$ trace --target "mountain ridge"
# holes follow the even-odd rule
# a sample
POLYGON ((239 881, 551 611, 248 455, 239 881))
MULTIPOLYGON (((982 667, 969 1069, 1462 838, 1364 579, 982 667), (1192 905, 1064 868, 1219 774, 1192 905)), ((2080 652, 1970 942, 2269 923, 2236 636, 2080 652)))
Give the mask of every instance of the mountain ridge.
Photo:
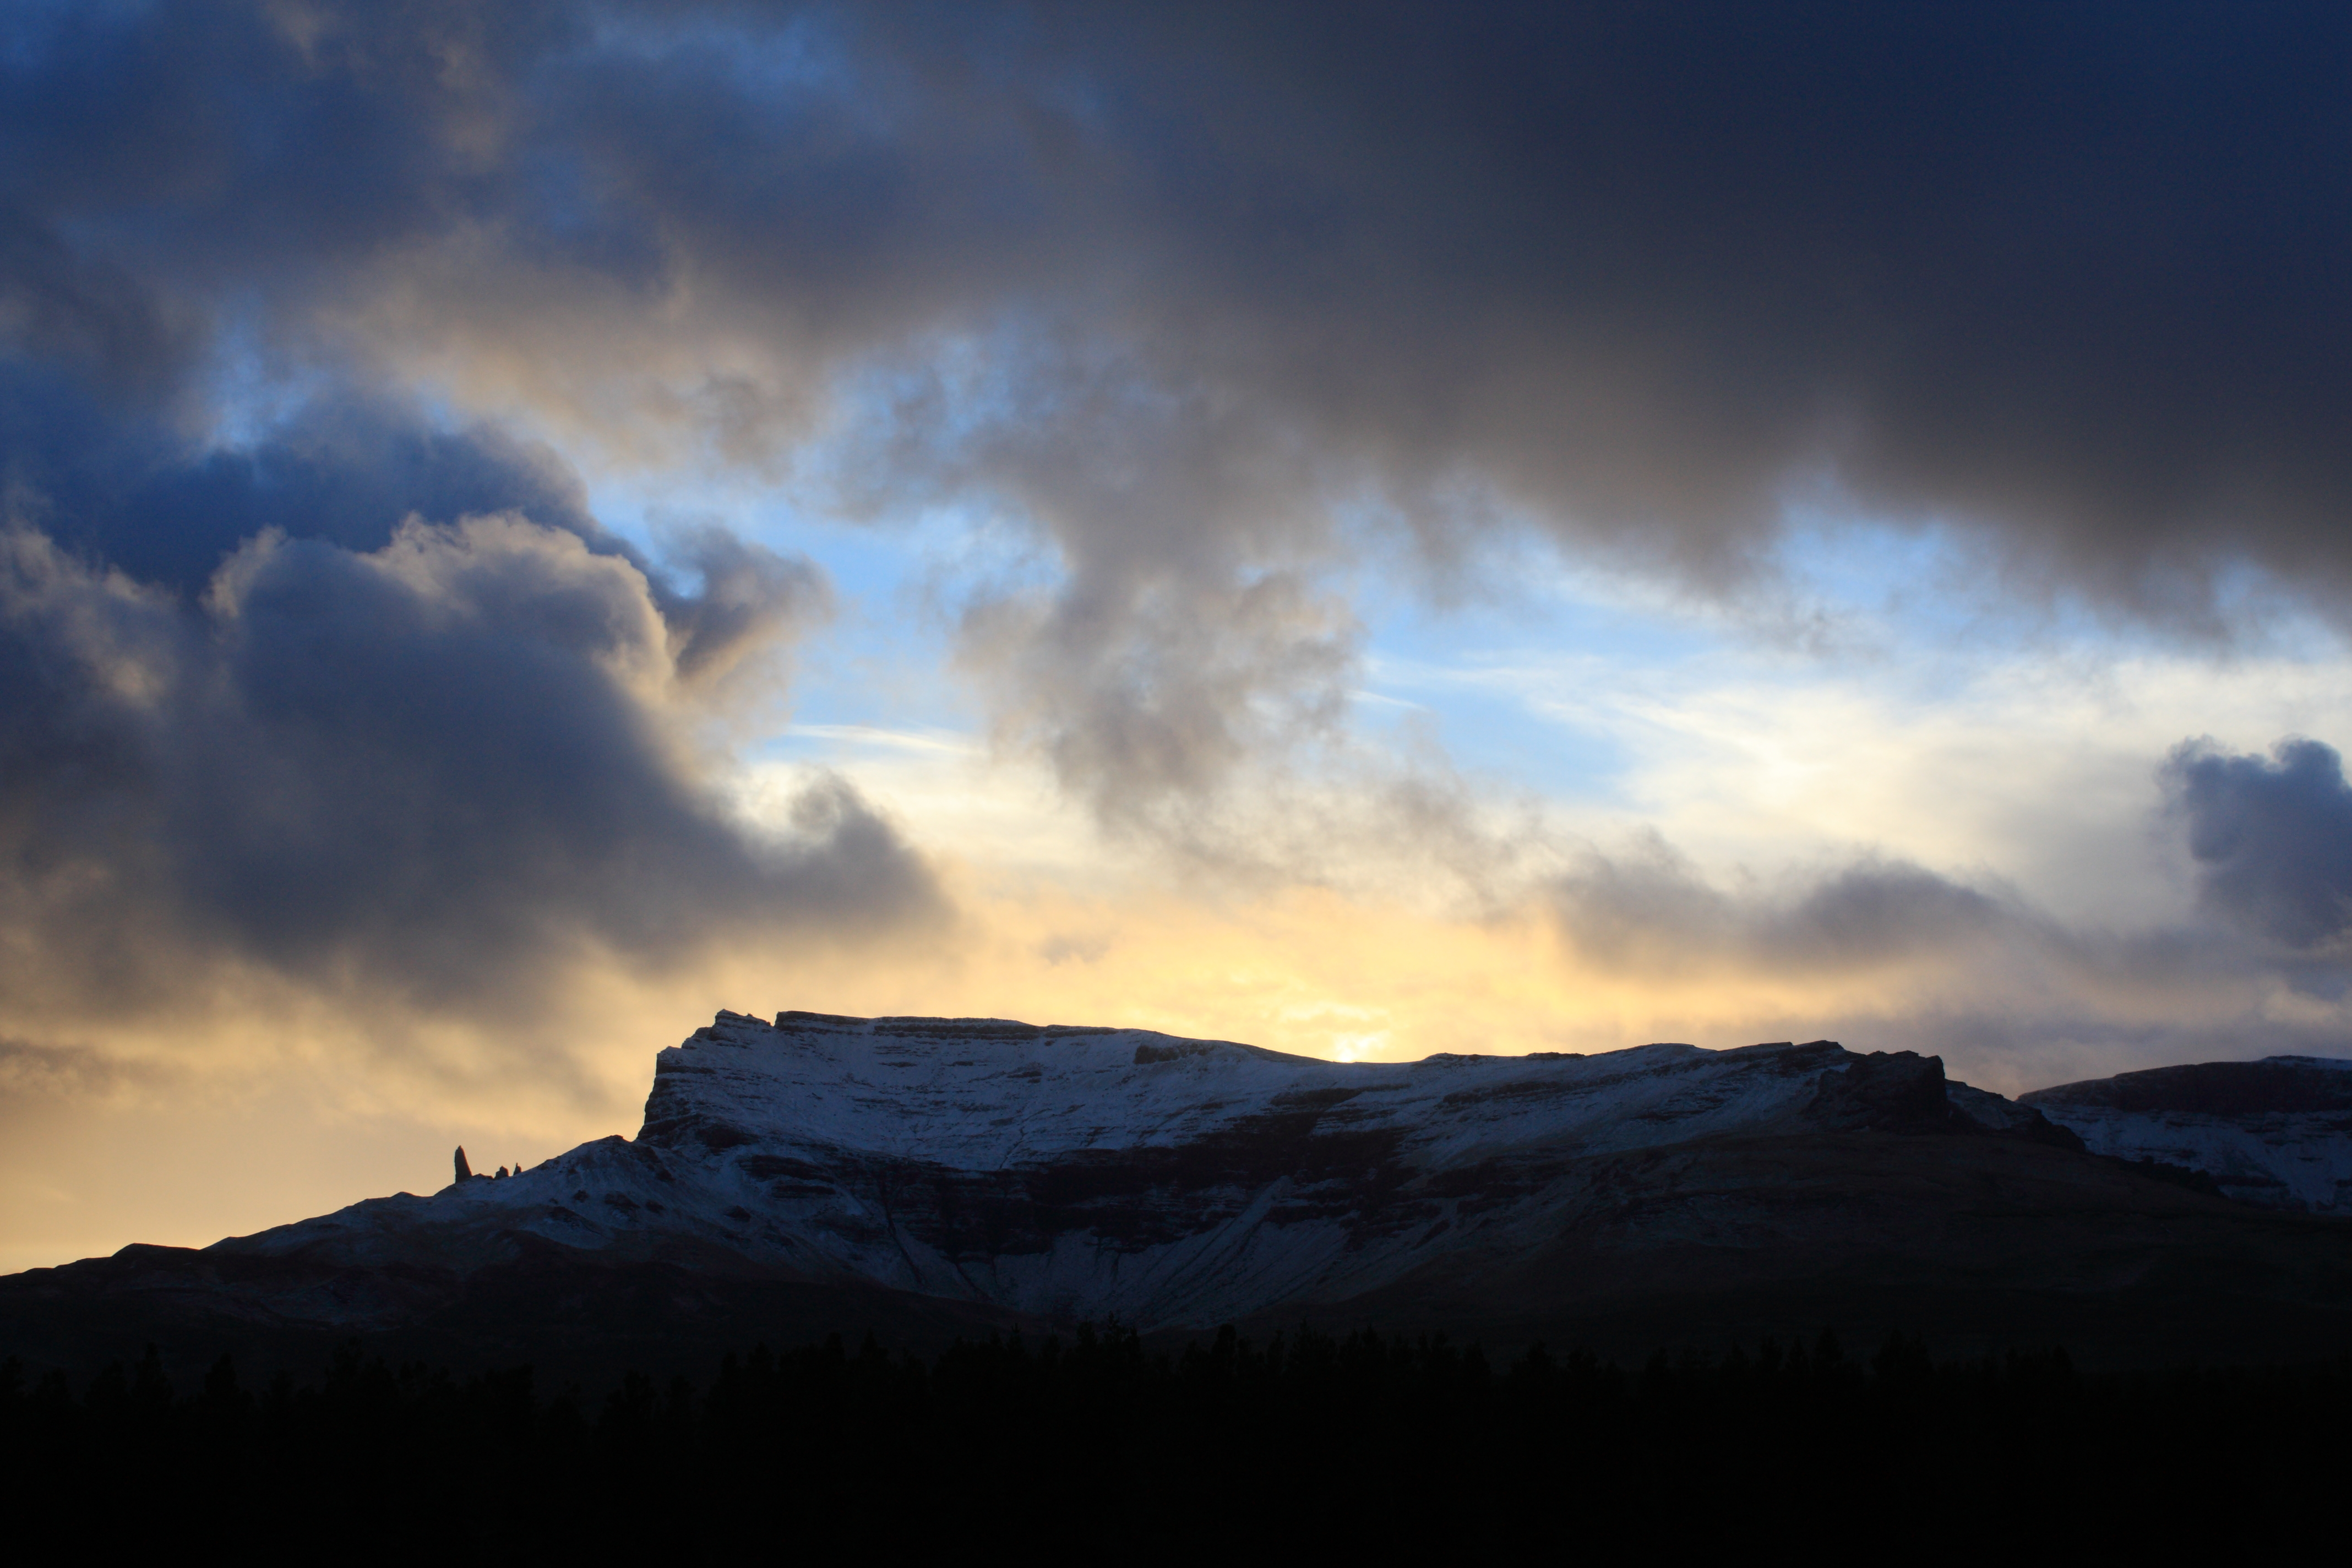
POLYGON ((1641 1353, 1659 1343, 1814 1333, 1831 1321, 1864 1331, 1935 1330, 1954 1349, 2056 1342, 2138 1363, 2336 1345, 2352 1323, 2352 1259, 2337 1220, 2255 1209, 2184 1183, 2189 1173, 2084 1146, 2079 1093, 2043 1109, 1946 1079, 1939 1058, 1782 1042, 1717 1051, 1665 1043, 1595 1055, 1434 1056, 1415 1063, 1341 1063, 1143 1030, 970 1019, 725 1013, 658 1056, 638 1135, 593 1140, 529 1170, 382 1198, 195 1250, 146 1248, 0 1280, 0 1329, 63 1345, 75 1312, 168 1321, 188 1334, 376 1335, 436 1348, 554 1346, 577 1359, 883 1322, 908 1342, 1019 1327, 1113 1319, 1164 1337, 1234 1323, 1385 1323, 1517 1342, 1588 1341, 1641 1353))
POLYGON ((2259 1206, 2316 1214, 2352 1215, 2352 1060, 2284 1054, 2251 1061, 2188 1064, 2147 1069, 2030 1091, 2017 1099, 2081 1137, 2094 1152, 2190 1169, 2205 1173, 2223 1195, 2259 1206))
POLYGON ((2047 1120, 1963 1085, 1955 1098, 1936 1058, 1848 1052, 1829 1040, 1709 1051, 1679 1044, 1540 1058, 1440 1055, 1412 1063, 1343 1063, 1145 1032, 973 1019, 722 1015, 659 1057, 638 1137, 598 1140, 506 1181, 459 1183, 387 1215, 363 1205, 220 1244, 222 1248, 380 1263, 400 1254, 427 1204, 453 1256, 489 1258, 512 1230, 568 1246, 720 1267, 747 1260, 811 1279, 851 1279, 1059 1318, 1117 1316, 1144 1328, 1196 1327, 1289 1303, 1318 1307, 1390 1282, 1413 1266, 1542 1212, 1542 1190, 1562 1162, 1726 1135, 1866 1129, 2064 1141, 2047 1120))

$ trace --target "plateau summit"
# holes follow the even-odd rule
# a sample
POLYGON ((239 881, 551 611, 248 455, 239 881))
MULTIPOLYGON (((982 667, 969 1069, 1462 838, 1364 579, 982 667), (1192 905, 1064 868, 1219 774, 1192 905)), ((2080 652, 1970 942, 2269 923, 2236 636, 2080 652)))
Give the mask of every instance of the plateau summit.
MULTIPOLYGON (((1934 1058, 1853 1054, 1828 1041, 1715 1052, 1667 1044, 1597 1056, 1436 1057, 1408 1064, 1341 1063, 1137 1030, 1029 1026, 1010 1021, 782 1014, 772 1022, 724 1012, 681 1046, 661 1052, 639 1135, 591 1142, 511 1180, 463 1180, 430 1197, 398 1195, 221 1245, 227 1249, 367 1266, 428 1257, 460 1267, 511 1256, 522 1238, 631 1258, 729 1261, 1000 1305, 1059 1320, 1114 1317, 1141 1327, 1204 1326, 1283 1306, 1340 1303, 1442 1265, 1450 1275, 1521 1257, 1613 1212, 1663 1152, 1750 1139, 1866 1131, 1977 1136, 2081 1147, 2038 1112, 1946 1080, 1934 1058)), ((1664 1228, 1699 1245, 1737 1220, 1694 1212, 1664 1228)))

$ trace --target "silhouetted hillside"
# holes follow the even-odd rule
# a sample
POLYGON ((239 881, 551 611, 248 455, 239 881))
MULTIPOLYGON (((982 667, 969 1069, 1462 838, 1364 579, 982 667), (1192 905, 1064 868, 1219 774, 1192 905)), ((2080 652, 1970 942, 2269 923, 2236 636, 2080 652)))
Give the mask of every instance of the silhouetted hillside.
POLYGON ((319 1381, 248 1386, 226 1357, 194 1385, 175 1389, 154 1354, 79 1386, 53 1373, 28 1388, 16 1363, 0 1373, 0 1460, 17 1497, 115 1545, 219 1546, 344 1557, 505 1562, 645 1553, 667 1563, 851 1548, 863 1553, 1083 1551, 1108 1556, 1406 1546, 1569 1555, 1631 1542, 1654 1551, 1689 1542, 1964 1559, 2158 1538, 2176 1544, 2220 1525, 2241 1551, 2332 1507, 2346 1457, 2352 1360, 2302 1369, 2127 1377, 2079 1374, 2063 1351, 1937 1363, 1920 1342, 1895 1335, 1866 1358, 1849 1358, 1832 1335, 1712 1359, 1654 1357, 1633 1369, 1538 1348, 1505 1363, 1443 1339, 1294 1333, 1255 1344, 1228 1331, 1166 1354, 1122 1331, 958 1342, 930 1359, 824 1344, 730 1357, 706 1383, 630 1376, 601 1399, 543 1385, 527 1368, 464 1377, 341 1352, 319 1381))

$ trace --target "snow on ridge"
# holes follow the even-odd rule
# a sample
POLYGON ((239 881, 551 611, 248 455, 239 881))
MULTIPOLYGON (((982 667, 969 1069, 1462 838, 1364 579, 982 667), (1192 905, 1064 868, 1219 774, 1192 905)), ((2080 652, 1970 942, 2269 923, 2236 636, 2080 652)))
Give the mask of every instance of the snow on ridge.
POLYGON ((2259 1205, 2319 1213, 2352 1214, 2352 1059, 2307 1056, 2274 1056, 2255 1060, 2196 1063, 2152 1068, 2033 1090, 2019 1099, 2076 1133, 2094 1152, 2191 1168, 2210 1174, 2225 1195, 2259 1205))
POLYGON ((640 1139, 667 1148, 729 1148, 754 1142, 921 1157, 964 1168, 994 1168, 1080 1151, 1183 1143, 1283 1110, 1301 1096, 1339 1096, 1349 1122, 1406 1129, 1424 1157, 1440 1162, 1518 1137, 1576 1131, 1619 1147, 1655 1142, 1671 1123, 1676 1139, 1788 1110, 1811 1094, 1816 1072, 1848 1055, 1829 1042, 1713 1052, 1685 1045, 1652 1045, 1593 1056, 1486 1057, 1442 1054, 1411 1063, 1344 1063, 1139 1029, 1035 1026, 1007 1020, 778 1014, 775 1023, 728 1012, 679 1046, 659 1053, 640 1139), (1772 1070, 1786 1052, 1803 1073, 1772 1070))
POLYGON ((518 1175, 460 1182, 427 1198, 403 1194, 219 1245, 227 1251, 466 1269, 560 1247, 605 1258, 873 1283, 1075 1319, 1112 1314, 1139 1326, 1212 1322, 1280 1303, 1345 1300, 1457 1253, 1506 1258, 1557 1237, 1566 1214, 1603 1202, 1594 1161, 1716 1138, 1881 1126, 2034 1136, 2042 1118, 2011 1101, 1944 1080, 1932 1058, 1854 1054, 1828 1040, 1714 1051, 1664 1043, 1600 1054, 1434 1055, 1415 1062, 1343 1063, 1142 1029, 1031 1024, 1007 1019, 727 1013, 659 1054, 638 1136, 601 1138, 518 1175))
MULTIPOLYGON (((1508 1258, 1557 1238, 1565 1216, 1606 1203, 1607 1158, 1714 1139, 1842 1130, 1961 1131, 2050 1142, 2037 1109, 1945 1079, 1933 1058, 1854 1054, 1828 1040, 1715 1051, 1665 1043, 1595 1055, 1433 1056, 1415 1062, 1344 1063, 1127 1027, 1031 1025, 1013 1019, 725 1013, 658 1056, 638 1136, 599 1139, 515 1176, 462 1181, 427 1198, 400 1194, 218 1246, 229 1251, 464 1270, 557 1247, 606 1258, 872 1283, 1074 1319, 1114 1314, 1134 1325, 1204 1324, 1279 1304, 1344 1300, 1452 1256, 1508 1258)), ((2273 1180, 2242 1127, 2216 1122, 2148 1150, 2153 1157, 2273 1180)), ((2098 1149, 2113 1107, 2051 1105, 2050 1111, 2098 1149)), ((2311 1172, 2352 1191, 2352 1168, 2311 1172)))
POLYGON ((1142 1317, 1150 1291, 1192 1291, 1181 1279, 1297 1270, 1348 1242, 1344 1226, 1311 1244, 1307 1226, 1288 1222, 1279 1256, 1252 1261, 1293 1182, 1278 1178, 1216 1227, 1126 1260, 1079 1238, 1055 1242, 1045 1285, 982 1289, 961 1264, 927 1252, 887 1211, 891 1171, 998 1186, 1074 1161, 1164 1160, 1257 1135, 1359 1134, 1423 1172, 1541 1147, 1554 1154, 1640 1148, 1783 1121, 1814 1095, 1822 1074, 1858 1059, 1831 1042, 1713 1052, 1686 1045, 1651 1045, 1601 1055, 1436 1056, 1413 1063, 1342 1063, 1141 1029, 1038 1026, 1012 1021, 781 1013, 773 1022, 727 1012, 660 1054, 639 1137, 598 1139, 510 1177, 458 1183, 425 1198, 404 1193, 216 1245, 231 1252, 310 1253, 369 1264, 418 1257, 459 1268, 513 1255, 519 1236, 620 1256, 677 1256, 680 1247, 831 1277, 856 1276, 949 1295, 985 1294, 1054 1308, 1053 1289, 1142 1317), (1128 1294, 1100 1295, 1101 1255, 1128 1294), (1094 1263, 1061 1258, 1073 1246, 1094 1263))

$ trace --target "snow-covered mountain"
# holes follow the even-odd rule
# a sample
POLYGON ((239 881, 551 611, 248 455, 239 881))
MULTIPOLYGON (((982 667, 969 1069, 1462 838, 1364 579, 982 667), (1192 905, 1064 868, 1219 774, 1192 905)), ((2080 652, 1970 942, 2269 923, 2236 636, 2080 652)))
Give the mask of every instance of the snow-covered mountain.
POLYGON ((1715 1051, 1664 1044, 1596 1056, 1435 1057, 1408 1064, 1344 1064, 1138 1030, 1033 1026, 997 1020, 780 1014, 773 1022, 726 1012, 679 1047, 660 1052, 639 1136, 600 1140, 512 1177, 463 1180, 429 1197, 396 1195, 230 1242, 214 1249, 363 1267, 424 1259, 458 1268, 510 1258, 529 1240, 608 1256, 862 1281, 1062 1319, 1113 1316, 1145 1326, 1206 1325, 1281 1306, 1346 1301, 1462 1255, 1508 1256, 1552 1240, 1575 1219, 1606 1213, 1628 1157, 1721 1140, 1870 1130, 2074 1142, 2029 1109, 1945 1079, 1935 1058, 1852 1054, 1831 1041, 1715 1051))
POLYGON ((2198 1163, 2254 1196, 2264 1171, 2318 1208, 2344 1169, 2332 1152, 2279 1175, 2279 1150, 2341 1150, 2340 1066, 2302 1062, 2124 1077, 2012 1101, 1946 1079, 1937 1058, 1782 1043, 1717 1052, 1668 1044, 1590 1056, 1436 1057, 1409 1064, 1341 1064, 1148 1032, 958 1019, 728 1014, 659 1056, 641 1131, 591 1142, 521 1173, 389 1197, 199 1250, 149 1247, 0 1279, 0 1354, 88 1371, 152 1340, 198 1374, 226 1349, 243 1365, 307 1368, 356 1335, 395 1360, 538 1369, 593 1384, 630 1365, 705 1373, 725 1351, 875 1331, 895 1347, 1113 1317, 1147 1331, 1360 1325, 1626 1354, 1792 1336, 1925 1334, 1946 1354, 2064 1343, 2088 1366, 2333 1356, 2352 1332, 2352 1262, 2341 1218, 2233 1203, 2168 1167, 2198 1163), (2038 1104, 2126 1157, 2102 1159, 2038 1104))
POLYGON ((2263 1206, 2325 1214, 2352 1214, 2352 1060, 2279 1055, 2252 1062, 2218 1062, 2149 1069, 2036 1090, 2020 1097, 2021 1102, 2078 1134, 2093 1152, 2191 1168, 2210 1174, 2229 1197, 2263 1206))

